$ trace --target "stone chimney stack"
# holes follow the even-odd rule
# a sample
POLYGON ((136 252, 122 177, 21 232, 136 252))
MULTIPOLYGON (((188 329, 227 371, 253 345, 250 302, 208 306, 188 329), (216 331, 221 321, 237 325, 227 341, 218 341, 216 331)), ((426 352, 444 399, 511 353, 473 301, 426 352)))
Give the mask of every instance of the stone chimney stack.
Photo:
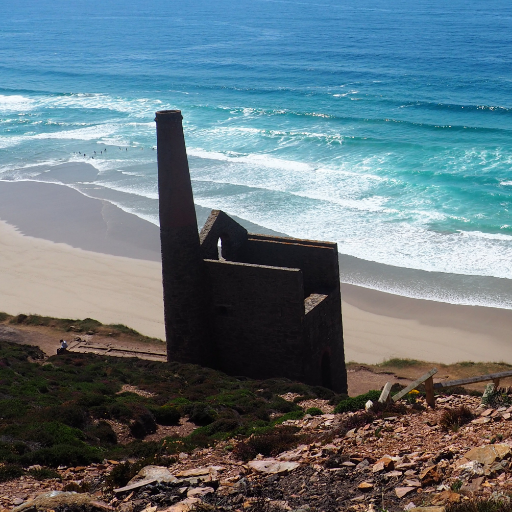
POLYGON ((204 262, 201 256, 198 230, 184 137, 181 111, 177 110, 156 112, 159 206, 165 326, 166 334, 168 361, 191 362, 213 367, 213 350, 212 341, 208 327, 210 301, 207 276, 204 262))

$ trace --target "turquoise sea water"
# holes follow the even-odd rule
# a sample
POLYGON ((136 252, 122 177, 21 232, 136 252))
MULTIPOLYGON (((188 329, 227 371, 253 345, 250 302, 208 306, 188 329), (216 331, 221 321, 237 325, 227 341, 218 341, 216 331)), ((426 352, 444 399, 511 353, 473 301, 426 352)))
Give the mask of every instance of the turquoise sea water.
POLYGON ((71 177, 63 182, 85 193, 103 197, 157 224, 156 164, 154 111, 171 108, 182 109, 196 204, 221 209, 265 227, 297 237, 337 241, 341 253, 364 261, 429 272, 438 284, 418 286, 410 276, 399 284, 399 272, 393 282, 363 275, 344 275, 344 281, 421 297, 512 308, 512 211, 512 5, 505 1, 378 0, 353 2, 346 0, 230 0, 182 2, 171 0, 73 0, 6 0, 0 4, 0 180, 53 180, 46 170, 63 162, 88 162, 101 171, 90 183, 71 177), (467 287, 440 290, 455 275, 467 280, 467 287))

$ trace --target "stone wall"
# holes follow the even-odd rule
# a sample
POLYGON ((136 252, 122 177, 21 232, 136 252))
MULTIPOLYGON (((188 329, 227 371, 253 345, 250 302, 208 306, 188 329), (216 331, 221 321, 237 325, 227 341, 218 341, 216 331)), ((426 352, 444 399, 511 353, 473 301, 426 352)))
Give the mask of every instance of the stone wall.
MULTIPOLYGON (((305 381, 312 384, 319 384, 339 392, 347 392, 347 377, 345 363, 342 322, 341 317, 341 297, 338 289, 323 297, 321 301, 317 303, 306 313, 304 325, 305 338, 308 344, 307 355, 306 359, 308 363, 305 381)), ((306 304, 310 301, 308 297, 306 304)))
POLYGON ((304 357, 303 330, 304 312, 302 271, 295 269, 287 269, 252 265, 240 263, 206 260, 207 267, 213 294, 214 325, 217 341, 216 346, 220 369, 230 374, 243 375, 255 378, 284 377, 300 380, 304 379, 303 364, 304 357))
POLYGON ((248 263, 301 269, 304 276, 305 297, 315 293, 329 293, 339 285, 338 255, 335 247, 328 247, 302 244, 300 240, 280 238, 255 239, 250 233, 241 260, 248 263))

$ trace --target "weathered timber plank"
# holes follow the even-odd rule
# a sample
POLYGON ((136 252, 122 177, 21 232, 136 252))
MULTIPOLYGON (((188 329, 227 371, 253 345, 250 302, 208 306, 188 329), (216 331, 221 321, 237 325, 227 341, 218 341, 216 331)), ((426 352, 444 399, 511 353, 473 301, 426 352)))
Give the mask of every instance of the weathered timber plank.
POLYGON ((450 381, 440 382, 434 384, 434 389, 439 389, 457 386, 490 380, 500 379, 512 376, 512 370, 491 374, 450 381))
POLYGON ((388 401, 390 392, 392 386, 392 382, 387 382, 384 387, 378 400, 378 402, 382 403, 386 403, 388 401))
POLYGON ((437 368, 434 368, 428 372, 420 377, 398 393, 391 398, 395 402, 400 399, 417 386, 422 383, 426 381, 428 378, 433 376, 438 371, 437 368))

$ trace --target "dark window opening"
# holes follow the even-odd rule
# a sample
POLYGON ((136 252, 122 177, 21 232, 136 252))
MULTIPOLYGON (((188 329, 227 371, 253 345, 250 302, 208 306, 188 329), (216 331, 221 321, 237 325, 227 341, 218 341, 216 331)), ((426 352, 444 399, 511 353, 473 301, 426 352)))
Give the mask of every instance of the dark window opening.
POLYGON ((216 258, 220 261, 224 260, 222 253, 222 239, 220 236, 217 242, 217 253, 218 258, 216 258))
POLYGON ((231 241, 229 235, 223 232, 219 237, 217 242, 218 256, 218 260, 223 261, 228 260, 230 262, 233 256, 232 253, 231 241))

